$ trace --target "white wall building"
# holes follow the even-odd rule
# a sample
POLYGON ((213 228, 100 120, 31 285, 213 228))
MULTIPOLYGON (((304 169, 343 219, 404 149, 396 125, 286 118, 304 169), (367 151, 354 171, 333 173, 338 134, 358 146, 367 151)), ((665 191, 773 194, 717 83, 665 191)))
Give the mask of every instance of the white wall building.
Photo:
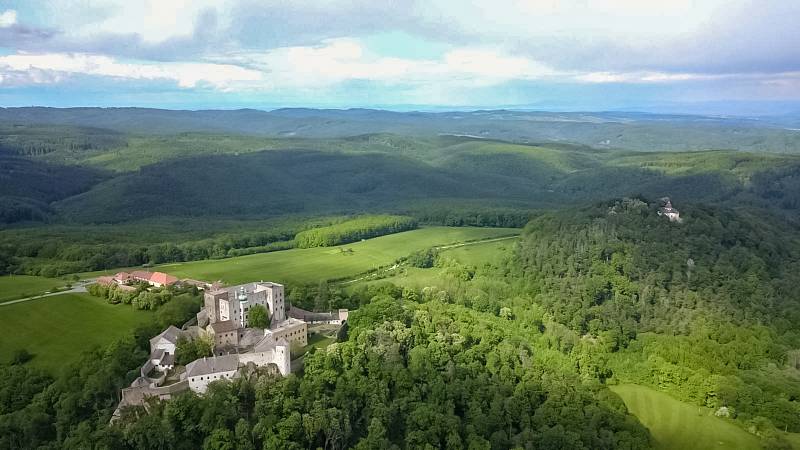
POLYGON ((209 383, 224 379, 232 379, 236 373, 239 367, 239 355, 235 354, 207 357, 193 361, 186 366, 186 378, 191 390, 198 393, 206 393, 209 383))
POLYGON ((153 353, 157 350, 162 350, 167 353, 174 355, 179 338, 183 335, 183 331, 174 326, 171 325, 160 334, 150 339, 150 343, 151 353, 153 353))
POLYGON ((231 320, 241 328, 245 328, 249 326, 247 318, 249 309, 256 305, 260 305, 266 308, 269 313, 271 323, 275 324, 284 321, 286 317, 285 310, 284 285, 270 282, 256 282, 212 290, 204 294, 204 305, 207 312, 209 323, 231 320))

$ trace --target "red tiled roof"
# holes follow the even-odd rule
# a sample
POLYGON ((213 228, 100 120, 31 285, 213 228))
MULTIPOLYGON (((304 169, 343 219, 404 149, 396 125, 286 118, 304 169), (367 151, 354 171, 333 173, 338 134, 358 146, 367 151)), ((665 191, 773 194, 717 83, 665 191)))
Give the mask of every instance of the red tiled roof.
POLYGON ((127 280, 131 278, 131 274, 126 272, 118 272, 112 277, 117 280, 123 281, 127 280))
POLYGON ((131 274, 132 277, 139 280, 149 281, 153 274, 152 272, 144 271, 133 271, 131 274))
POLYGON ((153 283, 158 283, 164 285, 170 285, 176 283, 179 279, 175 277, 161 272, 154 272, 148 280, 153 283))
POLYGON ((113 277, 107 276, 100 276, 102 277, 97 277, 96 282, 97 284, 104 285, 109 285, 113 283, 114 281, 113 277))

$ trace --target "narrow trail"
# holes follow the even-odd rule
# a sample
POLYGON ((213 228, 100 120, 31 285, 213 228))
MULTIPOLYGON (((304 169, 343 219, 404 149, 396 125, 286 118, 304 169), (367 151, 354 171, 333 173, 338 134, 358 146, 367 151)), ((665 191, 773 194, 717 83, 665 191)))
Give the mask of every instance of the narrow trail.
POLYGON ((512 239, 515 239, 519 237, 519 235, 514 235, 512 236, 507 236, 476 241, 465 242, 435 247, 434 248, 438 250, 443 250, 460 247, 472 245, 481 244, 512 239))
POLYGON ((0 307, 45 298, 64 294, 73 293, 80 293, 87 292, 86 286, 94 282, 94 279, 90 279, 88 280, 84 280, 73 285, 71 289, 33 296, 9 301, 0 303, 0 307))

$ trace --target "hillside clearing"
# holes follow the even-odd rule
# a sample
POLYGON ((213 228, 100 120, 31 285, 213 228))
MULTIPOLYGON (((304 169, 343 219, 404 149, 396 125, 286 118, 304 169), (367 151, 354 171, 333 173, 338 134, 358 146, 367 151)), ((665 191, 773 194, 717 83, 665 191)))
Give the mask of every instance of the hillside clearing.
POLYGON ((655 448, 665 450, 704 450, 719 449, 756 450, 762 448, 758 437, 752 435, 733 424, 714 416, 710 409, 693 406, 675 399, 666 394, 647 387, 636 385, 620 385, 609 387, 622 398, 631 413, 635 415, 650 431, 655 442, 655 448))
MULTIPOLYGON (((509 255, 514 244, 517 240, 515 236, 491 239, 481 242, 473 242, 462 245, 445 246, 440 249, 440 258, 452 259, 461 264, 472 266, 481 266, 485 264, 498 264, 504 258, 509 255)), ((419 268, 403 265, 397 270, 388 270, 381 274, 387 276, 380 278, 367 276, 351 282, 350 287, 364 283, 378 283, 386 281, 391 282, 400 286, 421 289, 428 286, 444 287, 453 280, 447 277, 446 270, 438 267, 426 268, 419 268)))

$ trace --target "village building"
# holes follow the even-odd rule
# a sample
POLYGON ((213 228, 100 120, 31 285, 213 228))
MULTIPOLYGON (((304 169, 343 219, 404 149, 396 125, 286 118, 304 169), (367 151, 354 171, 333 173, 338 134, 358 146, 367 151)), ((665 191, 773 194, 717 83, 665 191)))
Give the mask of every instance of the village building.
POLYGON ((138 271, 134 271, 130 273, 126 272, 119 272, 112 276, 102 276, 97 278, 96 283, 108 286, 115 284, 122 289, 132 291, 136 289, 132 284, 139 282, 143 282, 155 287, 173 286, 180 281, 177 277, 161 272, 138 271))

